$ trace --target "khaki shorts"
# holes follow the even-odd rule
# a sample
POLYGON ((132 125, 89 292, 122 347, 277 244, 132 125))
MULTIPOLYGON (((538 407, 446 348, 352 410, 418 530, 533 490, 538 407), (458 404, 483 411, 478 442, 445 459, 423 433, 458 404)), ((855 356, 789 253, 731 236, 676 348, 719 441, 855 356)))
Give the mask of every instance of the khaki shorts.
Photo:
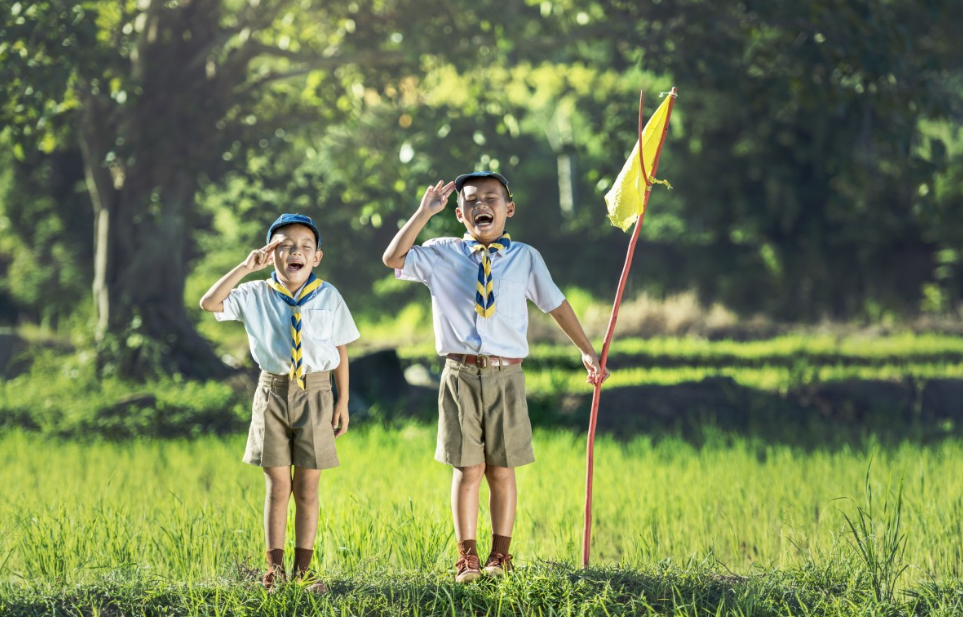
POLYGON ((442 374, 439 396, 439 424, 435 460, 456 467, 466 467, 484 463, 491 466, 516 467, 534 462, 531 427, 525 394, 524 375, 520 364, 482 368, 448 359, 442 374))
POLYGON ((306 374, 304 391, 287 377, 261 372, 254 398, 250 430, 243 462, 262 467, 294 466, 311 469, 328 469, 339 465, 335 447, 334 430, 332 426, 334 403, 329 371, 306 374))

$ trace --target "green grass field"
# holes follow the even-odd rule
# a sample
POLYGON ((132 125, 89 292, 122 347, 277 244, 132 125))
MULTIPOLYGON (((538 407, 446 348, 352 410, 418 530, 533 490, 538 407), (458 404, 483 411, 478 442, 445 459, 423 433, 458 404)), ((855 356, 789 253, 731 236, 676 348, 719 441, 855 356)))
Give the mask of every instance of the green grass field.
MULTIPOLYGON (((315 562, 333 588, 328 597, 311 597, 292 584, 269 596, 256 583, 263 559, 262 473, 240 462, 250 401, 247 381, 196 383, 170 377, 134 386, 114 377, 98 378, 83 354, 52 356, 0 387, 0 615, 605 615, 956 616, 963 613, 963 477, 959 473, 963 441, 953 429, 883 412, 872 426, 843 426, 830 417, 782 417, 779 404, 795 390, 843 380, 882 380, 905 384, 963 377, 963 338, 906 334, 885 338, 792 335, 751 343, 697 339, 619 339, 610 350, 613 375, 606 387, 683 384, 721 375, 760 394, 746 426, 726 434, 708 425, 663 425, 648 436, 630 437, 640 426, 630 409, 604 409, 636 427, 616 440, 603 436, 597 447, 592 569, 580 569, 585 444, 581 420, 572 431, 545 428, 535 431, 537 464, 519 470, 520 504, 513 544, 519 571, 507 581, 455 586, 451 579, 454 551, 448 502, 450 471, 432 460, 434 427, 397 415, 359 416, 338 446, 343 466, 322 475, 322 520, 315 562), (131 436, 147 434, 175 439, 151 440, 131 436), (882 433, 886 421, 903 422, 882 433)), ((559 418, 554 407, 568 395, 590 395, 572 345, 536 343, 526 366, 527 387, 546 427, 559 418)), ((403 362, 438 366, 430 344, 413 344, 398 350, 403 362)), ((489 530, 483 524, 478 533, 485 551, 489 530)))
POLYGON ((963 605, 959 577, 963 569, 963 481, 959 473, 963 443, 951 440, 924 449, 912 444, 884 450, 867 443, 852 449, 809 452, 716 435, 699 450, 681 441, 638 438, 626 444, 602 438, 597 447, 592 570, 579 570, 584 480, 584 438, 566 432, 537 431, 535 465, 519 469, 520 505, 512 549, 521 568, 511 581, 456 587, 449 580, 454 553, 448 507, 449 470, 432 460, 433 428, 411 423, 391 429, 361 425, 338 442, 343 467, 322 474, 322 521, 315 562, 332 584, 333 593, 321 599, 306 596, 295 587, 267 597, 252 581, 263 554, 261 519, 263 480, 259 470, 239 462, 245 437, 188 441, 67 442, 16 432, 0 437, 0 529, 0 612, 4 614, 279 614, 310 611, 320 614, 680 614, 762 614, 767 615, 952 614, 963 605), (906 551, 887 558, 886 549, 906 551))

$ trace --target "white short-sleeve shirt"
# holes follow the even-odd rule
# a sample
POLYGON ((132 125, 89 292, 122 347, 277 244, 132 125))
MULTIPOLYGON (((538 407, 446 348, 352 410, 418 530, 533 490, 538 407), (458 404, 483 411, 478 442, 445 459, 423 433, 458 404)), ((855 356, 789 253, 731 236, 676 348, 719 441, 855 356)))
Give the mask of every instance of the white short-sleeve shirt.
POLYGON ((513 241, 509 248, 492 255, 492 273, 495 297, 495 312, 487 319, 475 313, 475 299, 480 253, 471 252, 461 238, 437 238, 411 248, 405 258, 404 268, 396 270, 396 278, 423 282, 430 289, 437 354, 444 355, 451 353, 523 358, 528 356, 527 326, 528 316, 526 300, 530 300, 545 313, 559 307, 566 298, 554 283, 541 255, 529 245, 513 241))
MULTIPOLYGON (((262 371, 280 375, 287 374, 291 368, 291 308, 265 280, 244 283, 233 289, 223 303, 223 311, 213 314, 218 321, 237 320, 243 323, 248 334, 252 356, 262 371)), ((301 306, 302 322, 302 357, 306 373, 332 370, 340 364, 340 355, 335 347, 347 344, 359 338, 359 332, 341 295, 331 284, 323 282, 314 298, 301 306)))

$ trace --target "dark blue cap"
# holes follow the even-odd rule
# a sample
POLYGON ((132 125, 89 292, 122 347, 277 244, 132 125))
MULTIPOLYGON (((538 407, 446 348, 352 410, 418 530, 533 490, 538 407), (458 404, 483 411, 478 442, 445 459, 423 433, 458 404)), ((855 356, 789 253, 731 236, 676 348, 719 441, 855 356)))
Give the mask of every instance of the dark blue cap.
POLYGON ((321 244, 320 233, 318 228, 310 217, 299 214, 282 214, 270 227, 267 234, 266 242, 269 243, 276 230, 282 227, 293 224, 300 224, 309 227, 316 237, 318 247, 320 248, 321 244))
POLYGON ((489 171, 480 171, 459 175, 455 180, 455 187, 457 192, 461 191, 465 183, 469 180, 479 178, 494 178, 500 182, 505 187, 508 194, 509 201, 512 201, 512 193, 506 178, 497 172, 489 171))

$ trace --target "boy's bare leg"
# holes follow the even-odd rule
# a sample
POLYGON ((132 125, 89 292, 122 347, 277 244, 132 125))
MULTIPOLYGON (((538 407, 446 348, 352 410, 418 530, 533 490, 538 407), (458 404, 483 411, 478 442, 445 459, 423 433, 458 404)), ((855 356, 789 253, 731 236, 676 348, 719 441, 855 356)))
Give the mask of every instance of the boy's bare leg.
POLYGON ((476 537, 479 502, 479 491, 482 478, 485 474, 485 463, 472 466, 454 468, 451 494, 452 512, 458 549, 459 558, 455 565, 455 583, 469 583, 481 576, 476 537))
POLYGON ((293 478, 293 493, 296 506, 295 517, 295 554, 294 573, 295 579, 308 584, 307 590, 314 593, 326 593, 327 587, 310 569, 319 521, 319 496, 318 489, 321 470, 295 467, 293 478))
POLYGON ((451 493, 452 511, 455 529, 456 540, 460 542, 464 540, 472 540, 476 539, 479 502, 479 491, 481 480, 485 473, 485 463, 467 467, 454 467, 453 472, 453 477, 451 493))
POLYGON ((268 550, 284 548, 288 504, 290 500, 292 490, 291 467, 278 467, 264 468, 266 487, 266 493, 264 511, 265 536, 268 550))
POLYGON ((509 552, 516 511, 517 497, 516 477, 514 468, 489 466, 486 472, 490 493, 490 508, 492 527, 492 542, 491 551, 484 567, 485 573, 489 575, 503 575, 513 569, 512 558, 509 552))
POLYGON ((319 517, 319 496, 318 489, 321 470, 294 467, 293 492, 296 506, 295 519, 295 548, 313 549, 316 539, 319 517))
POLYGON ((488 466, 485 472, 486 478, 489 486, 490 498, 489 502, 493 534, 510 537, 512 533, 515 517, 517 501, 517 492, 516 477, 514 468, 492 466, 488 466))

